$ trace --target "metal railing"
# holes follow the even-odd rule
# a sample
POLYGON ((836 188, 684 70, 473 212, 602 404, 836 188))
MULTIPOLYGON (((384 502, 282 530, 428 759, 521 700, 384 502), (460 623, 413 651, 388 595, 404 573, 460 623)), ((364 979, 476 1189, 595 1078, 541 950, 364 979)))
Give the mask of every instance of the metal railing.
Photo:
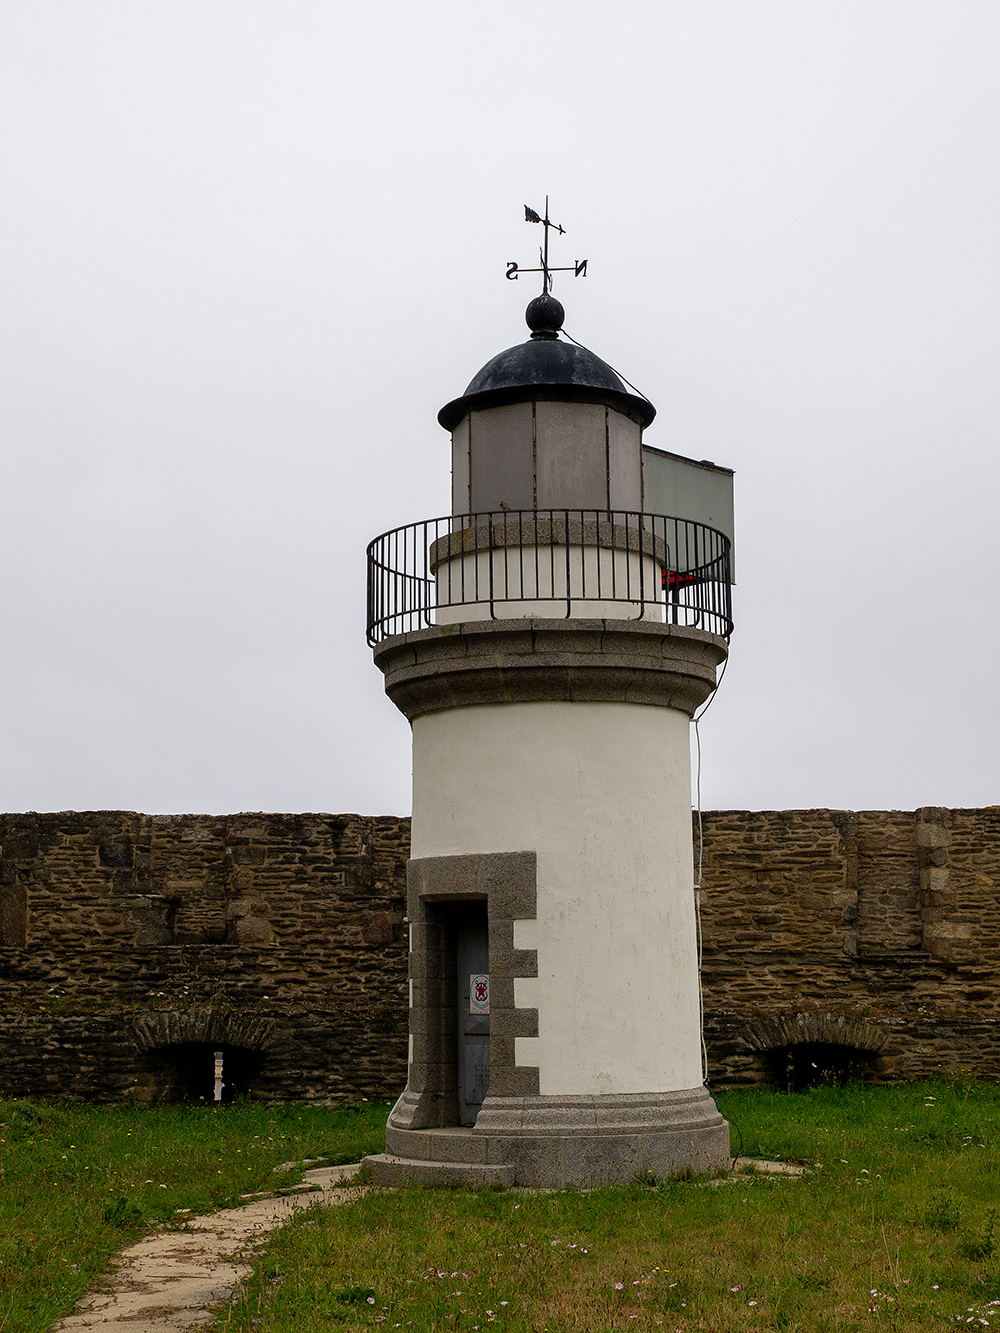
POLYGON ((368 547, 368 642, 374 645, 391 636, 461 620, 524 618, 594 618, 643 619, 701 629, 728 639, 732 631, 729 539, 719 531, 694 521, 633 511, 561 510, 504 511, 441 517, 394 529, 376 538, 368 547))

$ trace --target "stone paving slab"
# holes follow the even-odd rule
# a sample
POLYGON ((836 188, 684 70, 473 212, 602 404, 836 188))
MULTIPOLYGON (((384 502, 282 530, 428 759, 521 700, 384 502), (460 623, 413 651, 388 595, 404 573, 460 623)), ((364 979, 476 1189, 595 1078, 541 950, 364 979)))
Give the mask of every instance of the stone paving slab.
POLYGON ((365 1192, 365 1187, 336 1187, 357 1173, 358 1164, 308 1170, 303 1178, 311 1193, 260 1198, 239 1207, 201 1216, 188 1216, 183 1231, 157 1231, 120 1252, 102 1283, 103 1290, 88 1294, 74 1312, 57 1324, 51 1333, 73 1333, 77 1330, 97 1329, 104 1333, 179 1333, 209 1322, 213 1308, 225 1300, 249 1270, 256 1244, 297 1210, 318 1200, 332 1207, 354 1201, 365 1192))
POLYGON ((797 1178, 809 1173, 807 1168, 798 1164, 787 1162, 753 1158, 742 1156, 732 1161, 731 1170, 740 1175, 756 1174, 782 1176, 797 1178))

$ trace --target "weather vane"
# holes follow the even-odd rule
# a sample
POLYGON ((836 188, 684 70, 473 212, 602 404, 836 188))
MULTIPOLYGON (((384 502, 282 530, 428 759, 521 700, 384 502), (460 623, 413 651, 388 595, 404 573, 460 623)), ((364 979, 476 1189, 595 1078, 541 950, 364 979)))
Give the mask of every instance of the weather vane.
POLYGON ((536 211, 525 205, 525 221, 542 225, 544 229, 544 242, 540 250, 541 268, 521 269, 516 261, 508 261, 505 277, 509 280, 517 280, 521 273, 541 273, 543 277, 542 295, 552 291, 552 273, 560 271, 573 272, 575 276, 586 276, 588 260, 576 261, 572 266, 550 267, 548 260, 549 232, 553 228, 561 235, 565 235, 565 228, 551 221, 548 215, 548 196, 546 196, 545 207, 545 216, 541 217, 536 211))

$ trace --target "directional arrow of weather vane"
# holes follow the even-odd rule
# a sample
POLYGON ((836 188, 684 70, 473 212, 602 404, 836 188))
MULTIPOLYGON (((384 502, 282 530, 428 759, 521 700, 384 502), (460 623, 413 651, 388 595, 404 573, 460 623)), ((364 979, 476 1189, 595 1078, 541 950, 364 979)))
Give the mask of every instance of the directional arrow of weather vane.
POLYGON ((541 268, 521 269, 516 261, 508 261, 505 277, 509 280, 517 280, 521 273, 541 273, 543 277, 543 294, 552 290, 552 273, 562 271, 573 272, 575 276, 586 276, 588 260, 577 261, 571 266, 554 267, 550 266, 548 260, 549 235, 550 229, 554 229, 561 235, 565 235, 565 230, 562 226, 551 221, 548 214, 548 195, 546 197, 544 218, 525 204, 525 221, 542 225, 544 229, 544 242, 540 250, 540 258, 541 268))

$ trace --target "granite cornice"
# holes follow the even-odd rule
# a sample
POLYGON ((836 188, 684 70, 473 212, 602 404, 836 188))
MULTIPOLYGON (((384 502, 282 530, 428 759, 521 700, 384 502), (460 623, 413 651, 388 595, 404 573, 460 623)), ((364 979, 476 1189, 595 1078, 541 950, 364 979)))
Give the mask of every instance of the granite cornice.
POLYGON ((707 699, 716 685, 716 669, 728 654, 725 639, 699 630, 653 622, 602 620, 504 620, 467 622, 430 628, 386 639, 375 650, 375 661, 385 676, 385 691, 408 719, 448 708, 507 702, 560 701, 621 702, 673 708, 690 714, 707 699))

